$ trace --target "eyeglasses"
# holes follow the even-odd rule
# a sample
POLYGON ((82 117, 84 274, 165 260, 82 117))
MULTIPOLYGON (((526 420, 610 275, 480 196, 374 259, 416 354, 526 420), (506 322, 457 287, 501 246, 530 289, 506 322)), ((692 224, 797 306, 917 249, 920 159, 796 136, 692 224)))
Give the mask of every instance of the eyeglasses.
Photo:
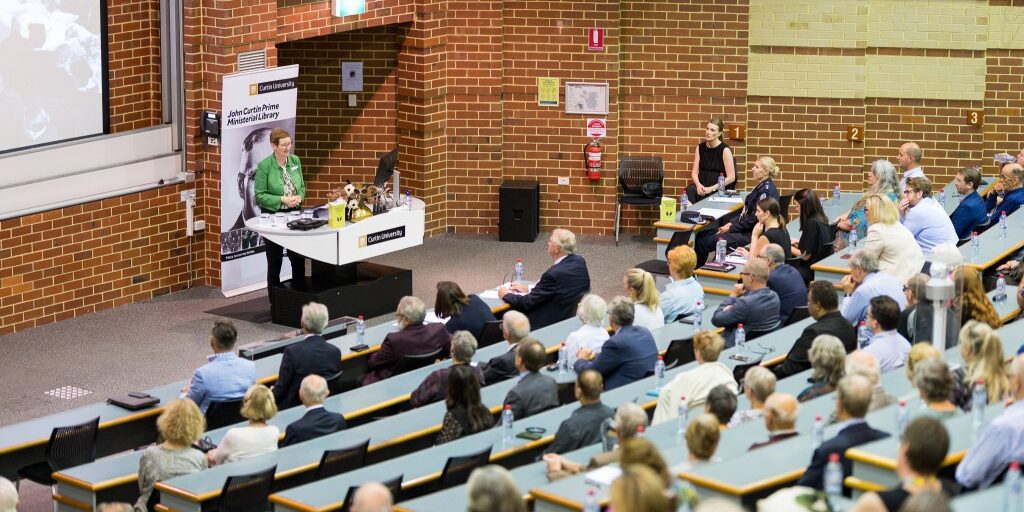
POLYGON ((742 276, 752 276, 752 273, 748 272, 740 272, 739 275, 742 276))

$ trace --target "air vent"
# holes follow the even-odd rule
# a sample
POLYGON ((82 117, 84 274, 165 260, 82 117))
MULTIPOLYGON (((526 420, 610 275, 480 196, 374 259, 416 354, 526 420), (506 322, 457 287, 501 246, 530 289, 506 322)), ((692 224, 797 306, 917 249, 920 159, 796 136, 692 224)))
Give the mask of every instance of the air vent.
POLYGON ((258 50, 256 51, 242 52, 237 55, 237 64, 238 72, 242 72, 255 70, 266 69, 266 50, 258 50))

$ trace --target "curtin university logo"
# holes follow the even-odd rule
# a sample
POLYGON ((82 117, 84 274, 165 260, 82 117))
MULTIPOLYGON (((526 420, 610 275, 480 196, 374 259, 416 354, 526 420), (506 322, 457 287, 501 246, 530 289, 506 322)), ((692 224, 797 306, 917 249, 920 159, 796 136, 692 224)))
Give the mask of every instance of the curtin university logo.
POLYGON ((292 78, 284 79, 258 83, 253 83, 249 84, 249 95, 252 96, 292 89, 295 89, 297 85, 296 79, 292 78))
POLYGON ((358 243, 359 248, 362 248, 396 239, 405 237, 406 233, 406 226, 402 226, 366 235, 360 237, 358 243))

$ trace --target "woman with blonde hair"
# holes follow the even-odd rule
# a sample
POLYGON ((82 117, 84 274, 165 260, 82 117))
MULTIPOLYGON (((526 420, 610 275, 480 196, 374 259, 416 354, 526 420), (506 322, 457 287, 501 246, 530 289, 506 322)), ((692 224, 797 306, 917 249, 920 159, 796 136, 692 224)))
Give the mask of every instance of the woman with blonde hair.
POLYGON ((887 196, 875 194, 865 198, 865 211, 868 224, 867 232, 863 248, 877 253, 879 262, 879 271, 895 276, 901 283, 905 283, 914 275, 920 272, 925 260, 920 246, 910 231, 900 223, 898 211, 895 204, 887 196))
POLYGON ((654 278, 649 272, 636 268, 630 268, 624 276, 624 288, 634 304, 634 320, 633 325, 645 327, 650 330, 662 327, 665 323, 663 311, 660 306, 660 300, 654 278))
POLYGON ((672 508, 671 501, 665 492, 662 479, 649 467, 639 464, 623 466, 621 475, 612 482, 610 492, 611 504, 610 508, 616 512, 669 512, 672 508))
POLYGON ((936 348, 930 343, 917 343, 912 346, 905 364, 905 371, 908 379, 914 386, 914 374, 916 366, 923 361, 930 359, 943 359, 943 353, 936 348))
POLYGON ((240 414, 249 421, 246 426, 232 428, 228 430, 218 447, 207 453, 207 460, 210 466, 227 463, 277 450, 280 431, 277 426, 268 425, 267 421, 276 415, 278 409, 271 390, 262 384, 256 384, 248 389, 244 397, 240 414))
MULTIPOLYGON (((866 216, 866 198, 878 194, 887 197, 896 205, 902 198, 895 166, 885 159, 880 159, 873 162, 871 167, 866 176, 868 187, 862 196, 854 205, 851 210, 837 220, 838 229, 845 232, 850 232, 856 227, 858 238, 862 239, 866 236, 869 222, 866 216)), ((836 248, 845 247, 845 241, 836 248)))
POLYGON ((994 306, 985 291, 979 272, 973 268, 961 266, 954 271, 954 282, 962 282, 961 321, 965 325, 969 320, 974 320, 988 324, 992 328, 998 329, 1003 324, 994 306))
POLYGON ((998 403, 1011 396, 1010 380, 1007 373, 1001 340, 997 332, 990 325, 970 319, 960 330, 960 353, 964 363, 953 372, 953 391, 952 402, 965 411, 970 411, 972 407, 972 388, 976 382, 982 381, 987 391, 988 403, 998 403))
POLYGON ((704 293, 702 286, 693 275, 696 264, 696 254, 692 248, 687 245, 679 245, 667 254, 669 273, 671 282, 666 285, 665 289, 660 295, 661 307, 664 314, 664 323, 669 323, 681 316, 692 315, 696 309, 697 300, 703 301, 704 293))
POLYGON ((181 399, 170 402, 157 419, 157 427, 163 442, 145 449, 139 463, 138 480, 140 495, 134 506, 136 512, 147 512, 150 498, 154 487, 157 482, 183 475, 198 472, 208 468, 205 454, 190 446, 199 439, 205 429, 205 418, 194 402, 188 399, 181 399))

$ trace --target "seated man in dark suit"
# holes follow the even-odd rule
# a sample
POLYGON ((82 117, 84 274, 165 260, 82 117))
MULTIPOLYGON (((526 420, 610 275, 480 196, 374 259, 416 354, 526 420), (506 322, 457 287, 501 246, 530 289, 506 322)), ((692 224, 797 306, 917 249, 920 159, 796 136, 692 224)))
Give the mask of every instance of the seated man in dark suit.
POLYGON ((515 362, 520 374, 517 384, 507 393, 503 405, 510 406, 515 419, 520 419, 558 406, 557 383, 554 378, 538 373, 545 364, 545 348, 540 342, 532 338, 527 338, 519 343, 515 362))
POLYGON ((590 290, 590 279, 586 263, 583 257, 576 255, 576 238, 572 232, 564 229, 557 229, 552 232, 547 245, 547 251, 554 263, 541 277, 540 281, 526 295, 519 295, 511 292, 527 292, 527 286, 520 284, 513 284, 511 288, 503 286, 498 289, 498 296, 513 308, 526 314, 529 318, 531 327, 535 330, 572 317, 576 314, 578 302, 590 290))
POLYGON ((411 407, 418 407, 445 399, 447 395, 449 375, 456 366, 463 365, 469 365, 481 386, 485 385, 483 371, 472 362, 473 356, 477 348, 477 341, 469 331, 461 330, 454 333, 451 343, 451 365, 434 371, 428 375, 420 385, 411 393, 410 400, 411 407))
POLYGON ((424 302, 415 296, 405 296, 400 301, 396 310, 396 322, 399 328, 398 332, 392 332, 386 335, 378 351, 369 357, 367 364, 368 371, 363 380, 364 386, 390 377, 400 358, 405 355, 409 356, 427 354, 441 348, 438 359, 447 359, 450 353, 450 334, 442 323, 423 324, 426 312, 424 302))
POLYGON ((545 449, 545 453, 566 453, 601 441, 601 425, 605 420, 614 416, 615 411, 601 402, 601 393, 603 389, 603 380, 599 372, 592 370, 585 370, 577 376, 575 388, 575 395, 580 405, 569 417, 561 423, 552 443, 545 449))
POLYGON ((509 344, 509 350, 503 354, 492 358, 484 366, 484 383, 493 384, 517 376, 518 372, 515 366, 515 357, 518 343, 530 335, 530 322, 524 314, 517 311, 508 311, 503 315, 502 322, 503 337, 509 344))
POLYGON ((741 273, 741 283, 736 284, 729 297, 722 302, 712 316, 712 324, 716 327, 724 327, 725 349, 735 345, 735 331, 739 324, 743 324, 749 340, 751 333, 765 333, 779 326, 779 296, 766 286, 770 272, 768 265, 762 259, 751 259, 741 273))
POLYGON ((777 244, 769 244, 761 254, 766 258, 770 271, 767 283, 768 288, 775 292, 779 298, 780 305, 779 310, 779 317, 780 327, 787 324, 794 309, 807 306, 807 289, 799 270, 785 262, 785 253, 782 247, 777 244))
POLYGON ((806 327, 793 345, 785 360, 772 368, 778 380, 802 372, 811 368, 809 353, 812 343, 817 336, 824 334, 830 334, 835 336, 842 342, 847 354, 857 349, 857 337, 855 328, 844 318, 838 310, 838 296, 833 283, 821 280, 811 282, 807 295, 809 314, 817 321, 806 327))
POLYGON ((324 401, 329 394, 329 390, 326 380, 318 375, 309 375, 302 380, 299 393, 302 404, 306 407, 306 412, 302 417, 287 426, 284 437, 279 446, 284 447, 336 432, 345 428, 346 423, 343 417, 339 414, 327 411, 323 405, 324 401))
POLYGON ((591 368, 601 373, 605 383, 605 389, 609 390, 642 379, 648 371, 653 371, 658 355, 658 350, 653 336, 648 329, 633 325, 634 309, 632 300, 622 296, 616 296, 608 305, 609 324, 614 333, 602 346, 600 354, 595 357, 592 350, 585 348, 579 349, 574 367, 575 371, 579 373, 586 369, 591 368))
POLYGON ((799 402, 793 395, 784 393, 773 393, 765 400, 763 417, 766 428, 769 433, 768 440, 752 444, 748 450, 752 450, 773 444, 795 436, 800 433, 795 429, 799 410, 799 402))
POLYGON ((978 188, 982 185, 981 170, 975 166, 969 166, 958 172, 955 177, 954 184, 961 197, 960 203, 950 216, 953 225, 959 239, 962 240, 970 237, 979 225, 985 223, 988 219, 984 199, 978 194, 978 188))
MULTIPOLYGON (((840 429, 834 437, 826 441, 814 451, 809 465, 797 485, 807 486, 819 490, 823 490, 823 475, 830 456, 837 454, 843 467, 843 475, 852 475, 852 462, 845 457, 847 449, 887 437, 887 433, 871 428, 864 419, 869 407, 873 392, 873 386, 867 378, 861 375, 849 375, 840 380, 836 392, 836 413, 839 420, 840 429)), ((848 489, 843 492, 848 495, 848 489)))
POLYGON ((328 343, 321 335, 329 320, 329 312, 325 305, 312 302, 303 307, 300 323, 303 331, 308 335, 305 339, 286 348, 283 354, 277 381, 273 389, 275 400, 279 410, 299 405, 299 388, 302 380, 308 375, 330 376, 340 371, 341 359, 340 349, 328 343))

